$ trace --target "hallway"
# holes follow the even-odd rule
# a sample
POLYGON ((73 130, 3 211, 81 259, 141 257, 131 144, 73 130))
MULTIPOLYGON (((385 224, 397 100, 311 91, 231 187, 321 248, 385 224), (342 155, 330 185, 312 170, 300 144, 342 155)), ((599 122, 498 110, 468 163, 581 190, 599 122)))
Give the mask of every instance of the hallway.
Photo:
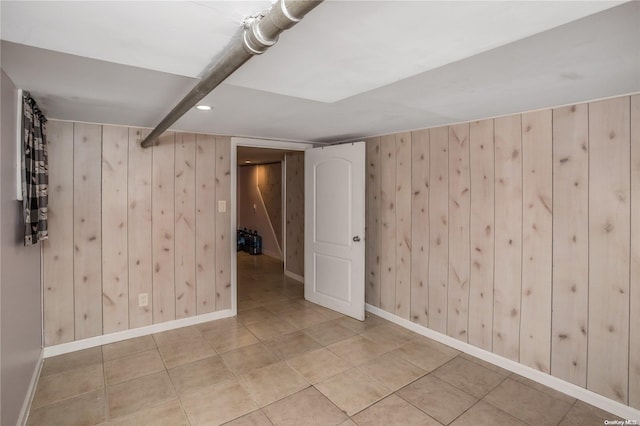
POLYGON ((305 301, 302 284, 283 276, 281 263, 266 256, 250 256, 241 252, 238 256, 238 316, 133 339, 63 355, 45 360, 28 425, 83 425, 90 424, 139 425, 233 425, 455 425, 595 425, 616 417, 567 396, 445 346, 369 314, 363 323, 305 301))

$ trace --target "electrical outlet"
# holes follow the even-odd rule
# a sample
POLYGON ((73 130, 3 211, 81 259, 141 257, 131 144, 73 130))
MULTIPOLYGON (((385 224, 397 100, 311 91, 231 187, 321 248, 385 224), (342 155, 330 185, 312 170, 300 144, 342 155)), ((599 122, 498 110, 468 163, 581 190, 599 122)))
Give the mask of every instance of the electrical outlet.
POLYGON ((139 307, 144 307, 148 306, 149 301, 148 300, 148 293, 140 293, 138 299, 138 300, 139 307))
POLYGON ((225 213, 227 209, 226 206, 226 200, 219 200, 218 203, 218 212, 221 213, 225 213))

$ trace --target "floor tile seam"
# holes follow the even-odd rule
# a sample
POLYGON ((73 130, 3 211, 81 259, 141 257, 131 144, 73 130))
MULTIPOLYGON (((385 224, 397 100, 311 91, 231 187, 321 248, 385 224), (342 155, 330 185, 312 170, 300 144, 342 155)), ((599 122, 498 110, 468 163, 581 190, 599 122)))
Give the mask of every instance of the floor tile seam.
MULTIPOLYGON (((287 365, 290 368, 303 377, 304 377, 307 382, 311 384, 311 386, 314 386, 314 384, 309 381, 302 373, 302 372, 297 369, 292 365, 289 362, 292 358, 288 360, 284 360, 284 361, 287 365)), ((302 355, 304 355, 303 353, 302 355)))
POLYGON ((529 422, 524 419, 519 418, 507 412, 495 404, 488 400, 486 400, 486 396, 481 400, 490 405, 494 408, 514 418, 515 418, 521 422, 526 424, 530 426, 540 426, 537 424, 533 424, 529 422))
MULTIPOLYGON (((166 349, 166 348, 178 345, 182 345, 188 343, 194 342, 199 340, 203 340, 206 341, 205 337, 200 336, 198 337, 194 337, 182 339, 179 339, 165 343, 161 344, 156 344, 157 350, 161 352, 162 348, 166 349)), ((182 328, 173 329, 175 330, 179 330, 185 327, 180 327, 182 328)), ((193 327, 191 326, 185 326, 188 327, 193 327)))
MULTIPOLYGON (((441 365, 438 366, 430 370, 426 370, 425 368, 418 365, 414 362, 409 359, 402 356, 403 355, 398 354, 397 356, 401 359, 416 367, 422 369, 420 370, 426 371, 426 374, 424 375, 428 375, 430 374, 437 369, 441 367, 441 365)), ((399 349, 398 347, 396 350, 399 349)))
MULTIPOLYGON (((343 410, 334 403, 329 397, 324 394, 318 389, 316 388, 314 384, 309 384, 311 385, 297 392, 284 398, 292 397, 298 393, 303 392, 310 388, 312 388, 317 392, 323 397, 333 406, 340 412, 344 414, 348 420, 352 418, 343 410)), ((264 407, 261 407, 260 410, 262 410, 272 424, 275 425, 275 420, 273 420, 269 417, 268 413, 265 409, 274 404, 275 404, 281 400, 275 401, 271 403, 264 407)), ((347 420, 345 419, 343 422, 347 420)))
POLYGON ((450 362, 450 361, 433 370, 429 374, 433 374, 434 378, 436 378, 463 392, 474 397, 474 398, 481 399, 485 398, 485 397, 503 383, 508 377, 504 377, 500 376, 501 380, 497 384, 493 386, 486 392, 481 396, 476 396, 471 394, 466 390, 444 378, 440 377, 435 374, 437 370, 450 362))
POLYGON ((60 376, 76 372, 80 370, 94 368, 100 364, 102 365, 104 370, 104 362, 100 362, 102 363, 96 363, 89 365, 81 366, 68 369, 57 373, 46 375, 39 375, 38 380, 38 384, 40 384, 42 379, 45 379, 50 378, 56 376, 60 376))
MULTIPOLYGON (((178 367, 177 366, 171 369, 166 369, 168 377, 174 392, 176 394, 176 398, 180 399, 180 395, 174 381, 174 379, 171 374, 171 370, 172 370, 178 367)), ((189 364, 185 364, 183 365, 187 365, 189 364)))
MULTIPOLYGON (((265 407, 258 407, 257 409, 245 414, 245 415, 238 417, 237 418, 230 421, 229 423, 241 417, 254 413, 259 411, 260 412, 266 417, 268 422, 273 426, 275 426, 275 424, 264 409, 265 407)), ((227 424, 226 422, 225 425, 227 424)))
MULTIPOLYGON (((403 385, 399 388, 395 390, 392 390, 393 393, 397 392, 406 387, 421 379, 430 374, 430 372, 427 372, 419 367, 422 371, 422 372, 419 377, 417 377, 409 382, 403 385)), ((368 373, 364 372, 362 372, 366 374, 368 373)), ((378 380, 376 379, 374 378, 374 380, 378 380)), ((387 386, 385 385, 385 387, 389 387, 387 386)))
POLYGON ((112 364, 117 361, 121 361, 126 359, 128 358, 132 358, 138 356, 147 352, 157 351, 159 357, 162 359, 162 355, 157 348, 155 349, 151 349, 139 352, 115 359, 107 361, 104 361, 103 364, 105 371, 105 381, 106 379, 106 370, 107 364, 112 364))
MULTIPOLYGON (((165 372, 171 381, 171 378, 169 374, 167 369, 165 368, 164 370, 152 372, 136 377, 120 382, 112 384, 106 384, 105 382, 105 390, 107 393, 107 397, 108 395, 108 391, 113 388, 117 386, 123 385, 123 384, 131 382, 135 380, 141 379, 157 374, 161 374, 159 373, 165 372)), ((173 382, 172 385, 173 387, 173 382)), ((174 391, 175 393, 175 388, 174 391)))
MULTIPOLYGON (((394 394, 401 398, 422 412, 433 418, 430 414, 399 394, 397 393, 404 389, 421 379, 428 376, 432 375, 435 369, 430 372, 428 372, 424 375, 414 380, 410 383, 395 391, 394 394)), ((445 381, 433 375, 433 378, 442 381, 447 384, 453 387, 476 400, 468 409, 463 411, 465 412, 484 398, 480 398, 476 397, 461 389, 452 385, 445 381)), ((452 423, 455 419, 450 422, 446 424, 452 423)), ((440 420, 435 419, 440 423, 440 420)))
POLYGON ((154 348, 149 348, 141 350, 137 350, 137 351, 118 356, 114 358, 106 359, 103 355, 103 363, 106 363, 116 361, 125 358, 137 355, 141 353, 147 352, 153 350, 158 350, 159 352, 159 348, 155 344, 155 340, 154 343, 154 348))
MULTIPOLYGON (((217 355, 217 351, 215 349, 208 341, 205 337, 204 334, 200 328, 195 325, 187 327, 194 327, 197 331, 200 336, 200 337, 217 355)), ((196 340, 195 338, 192 340, 196 340)))
MULTIPOLYGON (((385 397, 386 398, 387 398, 392 395, 394 395, 402 400, 419 411, 435 421, 440 424, 442 424, 442 423, 433 417, 433 416, 426 412, 410 401, 404 398, 400 395, 399 396, 398 392, 405 387, 402 388, 385 397)), ((354 416, 360 413, 360 412, 355 414, 354 415, 354 416)), ((404 387, 411 385, 409 384, 404 387)))
POLYGON ((169 369, 165 360, 165 358, 162 353, 159 347, 158 346, 158 350, 160 357, 165 369, 166 372, 167 370, 167 375, 169 370, 169 369))
POLYGON ((578 400, 576 399, 573 404, 572 403, 570 407, 558 422, 557 424, 560 425, 568 415, 574 408, 576 405, 578 400))
MULTIPOLYGON (((507 378, 515 382, 520 385, 524 386, 529 389, 535 392, 553 400, 565 405, 569 406, 569 410, 577 400, 571 403, 567 402, 556 397, 542 390, 540 390, 514 379, 510 376, 505 378, 505 382, 507 378)), ((559 392, 560 394, 565 395, 567 395, 561 392, 559 392)), ((514 372, 512 375, 515 374, 514 372)))
MULTIPOLYGON (((562 392, 551 388, 548 388, 551 392, 545 390, 537 389, 533 387, 526 383, 524 383, 516 378, 514 377, 522 377, 525 379, 530 380, 525 377, 520 375, 516 373, 511 373, 508 377, 514 381, 520 384, 537 391, 553 399, 556 399, 569 405, 573 406, 574 403, 578 401, 578 399, 562 392), (574 400, 574 401, 570 403, 565 401, 561 400, 554 395, 554 393, 558 393, 564 396, 564 397, 568 397, 574 400)), ((540 385, 545 386, 536 382, 533 382, 540 385)))
MULTIPOLYGON (((107 416, 105 420, 108 424, 113 421, 126 418, 134 415, 145 410, 153 409, 172 400, 170 399, 165 399, 151 404, 143 407, 134 411, 129 412, 122 415, 116 416, 111 418, 107 410, 107 416)), ((174 395, 174 399, 178 399, 177 395, 174 395)), ((107 407, 108 410, 108 404, 107 407)))
MULTIPOLYGON (((330 346, 334 345, 333 344, 325 347, 325 349, 326 349, 331 352, 331 353, 352 366, 355 365, 353 362, 341 356, 329 347, 330 346)), ((336 343, 340 343, 344 341, 344 340, 342 341, 336 343)), ((347 340, 349 339, 344 339, 347 340)))
POLYGON ((221 356, 220 355, 221 361, 222 359, 223 364, 227 370, 231 372, 235 379, 238 384, 240 381, 240 374, 238 373, 228 365, 225 359, 221 356))
MULTIPOLYGON (((316 384, 319 384, 327 381, 332 379, 341 374, 343 374, 348 371, 356 367, 356 365, 349 361, 339 357, 335 354, 332 354, 337 357, 348 365, 348 367, 343 370, 336 373, 322 380, 317 382, 316 384)), ((302 373, 297 370, 292 366, 290 367, 297 371, 298 371, 298 373, 302 375, 302 373)))
MULTIPOLYGON (((466 409, 464 410, 457 416, 447 423, 443 423, 439 420, 434 417, 426 411, 415 404, 411 401, 405 398, 401 395, 397 394, 399 390, 394 393, 395 394, 406 402, 420 411, 440 424, 442 424, 445 426, 452 424, 456 420, 480 402, 483 399, 478 399, 466 409)), ((495 405, 494 408, 499 409, 495 405)), ((520 421, 520 419, 516 419, 520 421)), ((507 414, 509 413, 504 413, 507 414)))
MULTIPOLYGON (((163 404, 170 402, 173 399, 168 399, 152 405, 144 407, 129 413, 112 418, 106 417, 106 421, 110 424, 112 421, 116 421, 123 420, 136 415, 144 411, 145 410, 149 410, 158 407, 163 404)), ((178 398, 177 394, 174 400, 177 401, 188 424, 191 425, 185 410, 179 397, 178 398)))
POLYGON ((390 391, 377 398, 373 401, 360 410, 355 413, 351 415, 345 412, 349 418, 353 417, 367 409, 381 401, 387 398, 395 393, 396 392, 390 391))
POLYGON ((88 394, 102 390, 105 394, 105 404, 106 402, 106 389, 103 385, 103 387, 94 389, 76 394, 60 399, 44 405, 36 406, 31 405, 29 413, 30 416, 32 412, 42 409, 47 409, 54 405, 61 404, 59 403, 67 402, 72 399, 84 396, 88 394))
MULTIPOLYGON (((295 370, 304 380, 307 384, 306 387, 292 394, 286 395, 275 400, 264 406, 261 406, 257 399, 244 381, 238 378, 238 383, 242 388, 250 397, 257 407, 261 410, 272 404, 280 401, 296 393, 304 390, 308 388, 314 386, 299 373, 295 370)), ((244 373, 245 375, 274 365, 275 364, 270 364, 270 365, 256 369, 246 373, 244 373)))
POLYGON ((187 419, 187 422, 190 426, 192 423, 188 416, 187 412, 183 404, 182 397, 183 395, 180 395, 173 379, 173 378, 169 372, 169 370, 167 370, 167 374, 175 395, 175 397, 181 409, 185 419, 187 419))
POLYGON ((484 398, 479 398, 476 402, 466 409, 448 423, 449 424, 451 424, 455 422, 458 418, 462 417, 465 413, 469 411, 481 402, 483 402, 490 405, 494 408, 518 422, 527 423, 528 425, 528 423, 514 416, 495 406, 486 401, 484 401, 484 398))
MULTIPOLYGON (((307 329, 303 330, 299 330, 301 331, 308 337, 312 339, 314 341, 319 344, 324 348, 325 348, 329 345, 325 345, 316 338, 315 338, 311 335, 306 332, 307 329)), ((336 343, 338 342, 333 342, 336 343)))
MULTIPOLYGON (((103 390, 106 386, 104 371, 104 365, 102 371, 102 386, 95 388, 93 388, 87 391, 76 393, 66 397, 44 405, 40 406, 33 406, 32 404, 33 409, 38 409, 38 408, 54 404, 60 402, 79 396, 92 392, 96 391, 102 388, 103 390)), ((34 394, 34 400, 37 393, 40 383, 40 377, 36 386, 36 391, 34 394)))
MULTIPOLYGON (((406 343, 407 342, 399 344, 395 344, 391 347, 387 349, 385 349, 379 354, 376 356, 381 356, 389 353, 398 349, 406 343)), ((375 346, 385 345, 385 343, 378 342, 367 337, 360 335, 364 338, 372 342, 375 346)))
POLYGON ((316 322, 306 325, 302 324, 298 325, 291 320, 285 318, 283 319, 286 323, 287 322, 293 326, 298 330, 296 331, 303 331, 306 329, 319 324, 329 321, 330 320, 327 320, 316 322))
MULTIPOLYGON (((355 365, 354 364, 353 368, 358 370, 359 372, 383 387, 385 389, 389 391, 391 392, 389 393, 394 393, 395 391, 385 384, 366 372, 361 368, 364 363, 362 363, 361 364, 355 365)), ((375 358, 372 360, 366 361, 365 363, 368 362, 375 360, 375 358)), ((344 370, 347 371, 349 370, 344 370)))
MULTIPOLYGON (((485 397, 486 395, 482 397, 477 397, 462 389, 452 384, 451 384, 445 380, 441 379, 433 374, 434 370, 427 375, 432 375, 434 380, 435 379, 444 383, 462 392, 466 395, 476 400, 479 400, 485 397)), ((489 392, 488 391, 487 396, 489 392)))
MULTIPOLYGON (((85 365, 76 366, 52 373, 47 373, 47 372, 39 374, 39 379, 43 379, 49 377, 58 375, 71 372, 72 371, 84 368, 87 368, 95 366, 104 363, 104 361, 100 361, 85 365)), ((46 358, 45 361, 46 363, 46 358)))
POLYGON ((103 381, 104 403, 104 408, 103 406, 104 414, 104 422, 108 422, 110 418, 109 406, 110 408, 109 399, 109 394, 107 391, 107 386, 106 367, 104 359, 104 352, 103 350, 104 346, 101 347, 103 373, 103 381))

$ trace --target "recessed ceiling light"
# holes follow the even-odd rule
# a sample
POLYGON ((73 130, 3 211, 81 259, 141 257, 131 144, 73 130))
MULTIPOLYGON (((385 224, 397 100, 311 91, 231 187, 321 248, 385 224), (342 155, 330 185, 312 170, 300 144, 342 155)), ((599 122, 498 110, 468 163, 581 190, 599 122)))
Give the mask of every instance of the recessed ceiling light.
POLYGON ((246 160, 245 163, 246 164, 251 164, 251 161, 250 160, 246 160))
POLYGON ((196 109, 203 111, 208 111, 212 109, 212 107, 208 105, 200 105, 196 106, 196 109))

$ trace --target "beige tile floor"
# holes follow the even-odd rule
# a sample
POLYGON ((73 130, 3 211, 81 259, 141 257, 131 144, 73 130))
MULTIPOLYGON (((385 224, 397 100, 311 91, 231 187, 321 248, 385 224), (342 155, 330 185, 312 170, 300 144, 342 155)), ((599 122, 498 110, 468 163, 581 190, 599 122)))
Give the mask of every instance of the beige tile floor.
POLYGON ((602 425, 604 420, 617 417, 406 330, 373 315, 360 322, 305 301, 301 284, 282 276, 282 264, 265 256, 253 257, 241 254, 238 259, 238 285, 239 313, 237 317, 174 330, 63 355, 45 360, 28 421, 29 425, 84 425, 103 424, 126 425, 324 425, 602 425))

